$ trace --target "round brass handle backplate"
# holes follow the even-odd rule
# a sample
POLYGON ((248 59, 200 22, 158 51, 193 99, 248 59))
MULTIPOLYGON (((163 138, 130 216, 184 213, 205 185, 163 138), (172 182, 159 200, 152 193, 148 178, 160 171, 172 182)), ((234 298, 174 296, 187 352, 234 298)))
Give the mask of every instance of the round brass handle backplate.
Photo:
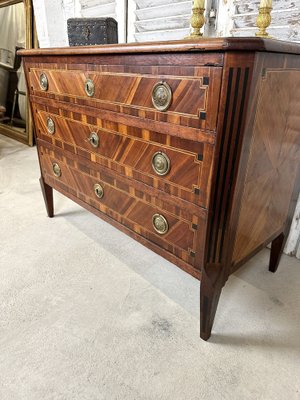
POLYGON ((55 130, 55 124, 52 118, 48 117, 47 120, 47 129, 48 131, 51 135, 54 134, 55 130))
POLYGON ((88 140, 93 147, 95 148, 99 147, 100 140, 98 135, 96 134, 98 133, 92 132, 91 133, 88 139, 88 140))
POLYGON ((155 108, 160 111, 166 111, 170 106, 171 105, 173 96, 171 87, 165 82, 159 82, 153 87, 152 94, 152 102, 155 108))
POLYGON ((85 91, 87 95, 87 96, 92 97, 94 95, 95 91, 95 87, 94 83, 91 79, 87 79, 85 82, 84 89, 85 87, 85 91))
POLYGON ((99 199, 103 198, 104 194, 104 190, 102 186, 99 184, 95 184, 94 187, 94 192, 99 199))
POLYGON ((152 218, 152 222, 154 230, 158 233, 158 234, 163 235, 167 233, 169 229, 169 227, 168 223, 166 219, 163 215, 159 214, 154 214, 152 218))
POLYGON ((153 155, 152 160, 152 167, 155 172, 159 175, 162 176, 167 175, 170 170, 171 165, 170 160, 166 154, 162 152, 157 152, 153 155))
POLYGON ((40 76, 40 86, 43 91, 47 91, 48 89, 48 79, 45 73, 41 73, 40 76))
POLYGON ((60 177, 61 175, 61 170, 60 166, 56 163, 53 163, 52 166, 53 173, 56 177, 60 177))

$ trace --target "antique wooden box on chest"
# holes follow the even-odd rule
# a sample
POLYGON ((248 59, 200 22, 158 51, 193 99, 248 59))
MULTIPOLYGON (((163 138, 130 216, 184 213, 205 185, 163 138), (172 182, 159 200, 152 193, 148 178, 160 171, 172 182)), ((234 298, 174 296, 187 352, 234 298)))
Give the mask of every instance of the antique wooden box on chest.
POLYGON ((270 270, 275 273, 287 237, 300 185, 300 45, 256 38, 231 38, 196 41, 185 41, 22 51, 35 129, 41 172, 41 185, 49 217, 53 216, 53 188, 147 246, 201 281, 201 338, 209 339, 221 290, 229 276, 258 251, 272 241, 270 270))

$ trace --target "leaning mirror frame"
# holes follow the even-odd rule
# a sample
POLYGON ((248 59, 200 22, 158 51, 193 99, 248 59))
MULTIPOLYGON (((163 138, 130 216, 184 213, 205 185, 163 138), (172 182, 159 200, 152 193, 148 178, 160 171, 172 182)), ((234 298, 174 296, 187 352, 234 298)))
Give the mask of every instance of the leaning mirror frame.
MULTIPOLYGON (((34 17, 33 13, 32 0, 0 0, 0 8, 5 7, 11 6, 15 4, 22 3, 24 4, 25 12, 25 49, 38 48, 37 40, 37 36, 34 27, 34 17)), ((0 123, 0 133, 5 135, 30 146, 33 146, 34 142, 32 116, 31 117, 30 105, 27 97, 26 106, 26 127, 25 134, 21 133, 16 129, 12 126, 0 123)))

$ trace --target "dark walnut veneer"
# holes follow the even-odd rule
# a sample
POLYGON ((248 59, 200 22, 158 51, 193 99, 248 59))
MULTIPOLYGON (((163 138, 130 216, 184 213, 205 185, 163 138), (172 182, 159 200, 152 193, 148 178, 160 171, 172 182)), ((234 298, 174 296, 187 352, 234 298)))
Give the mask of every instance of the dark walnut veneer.
POLYGON ((269 271, 276 272, 288 234, 300 186, 300 45, 256 38, 195 40, 185 41, 22 51, 33 117, 41 171, 40 181, 49 218, 53 216, 53 188, 62 193, 194 276, 201 280, 201 337, 206 340, 210 337, 215 314, 222 288, 230 275, 263 247, 272 242, 269 271), (152 101, 152 89, 159 81, 167 85, 172 93, 172 101, 165 111, 156 110, 152 101), (156 153, 163 154, 170 163, 170 168, 166 174, 159 175, 152 167, 152 159, 156 153), (95 84, 92 96, 87 95, 84 84, 88 78, 95 84), (153 224, 158 215, 164 217, 167 224, 159 217, 158 229, 168 228, 164 234, 158 233, 153 224), (41 74, 45 74, 48 80, 45 91, 40 85, 41 74), (94 146, 90 138, 91 133, 96 133, 100 142, 94 146), (95 193, 95 184, 100 185, 100 192, 95 193))

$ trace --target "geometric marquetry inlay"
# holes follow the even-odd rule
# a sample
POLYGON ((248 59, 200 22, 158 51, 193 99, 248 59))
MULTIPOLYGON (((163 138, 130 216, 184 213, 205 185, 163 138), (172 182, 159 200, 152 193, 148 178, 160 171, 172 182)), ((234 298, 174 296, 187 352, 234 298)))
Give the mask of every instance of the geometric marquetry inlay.
POLYGON ((270 237, 278 231, 283 228, 288 214, 289 204, 294 188, 297 171, 296 167, 300 162, 300 142, 299 121, 300 99, 299 95, 300 81, 300 71, 294 70, 266 70, 265 77, 261 79, 260 92, 254 126, 249 158, 244 186, 234 251, 234 260, 237 262, 252 251, 258 246, 263 243, 266 237, 270 237), (265 120, 268 115, 268 122, 265 120))
MULTIPOLYGON (((48 216, 54 217, 53 193, 55 189, 200 280, 200 337, 207 340, 210 336, 220 294, 230 274, 272 241, 269 270, 276 272, 294 213, 300 182, 300 44, 252 37, 248 38, 215 38, 149 43, 24 50, 19 52, 23 57, 41 170, 40 182, 48 216)), ((57 225, 57 239, 61 235, 57 225)))

